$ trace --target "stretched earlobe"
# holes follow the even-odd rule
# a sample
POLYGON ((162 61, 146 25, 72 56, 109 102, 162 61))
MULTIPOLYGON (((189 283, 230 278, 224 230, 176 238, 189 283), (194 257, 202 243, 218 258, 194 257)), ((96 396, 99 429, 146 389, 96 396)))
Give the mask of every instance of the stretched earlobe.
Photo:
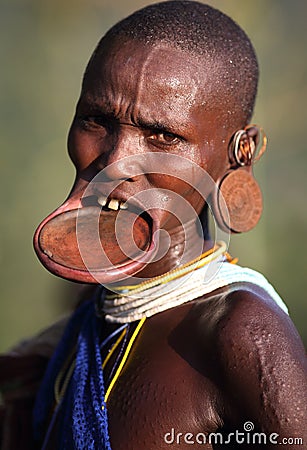
POLYGON ((255 126, 249 126, 244 129, 237 131, 231 140, 229 147, 229 156, 230 168, 217 184, 216 188, 211 197, 211 203, 212 211, 219 227, 224 231, 235 233, 248 232, 257 225, 262 213, 262 196, 260 188, 253 175, 252 170, 253 163, 259 159, 265 151, 267 140, 264 132, 255 126))

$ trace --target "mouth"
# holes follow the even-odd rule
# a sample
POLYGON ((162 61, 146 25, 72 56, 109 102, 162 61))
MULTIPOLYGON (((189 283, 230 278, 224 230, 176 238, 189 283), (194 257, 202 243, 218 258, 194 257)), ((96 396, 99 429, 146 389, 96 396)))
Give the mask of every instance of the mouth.
POLYGON ((151 216, 142 206, 132 202, 99 194, 82 198, 80 206, 71 209, 69 201, 49 216, 39 225, 34 237, 34 246, 39 259, 48 270, 61 277, 76 281, 90 283, 108 283, 120 280, 137 273, 149 262, 154 251, 153 235, 155 230, 154 222, 151 216))

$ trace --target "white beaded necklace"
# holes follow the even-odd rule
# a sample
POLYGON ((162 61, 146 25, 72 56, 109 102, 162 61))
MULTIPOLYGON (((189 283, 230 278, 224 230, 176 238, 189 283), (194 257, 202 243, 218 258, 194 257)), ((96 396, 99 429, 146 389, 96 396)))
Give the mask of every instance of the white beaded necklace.
POLYGON ((208 281, 214 277, 225 260, 226 246, 225 242, 218 242, 212 249, 186 264, 167 273, 145 281, 135 286, 122 286, 115 290, 113 286, 112 289, 116 293, 107 293, 103 292, 101 297, 96 304, 97 316, 104 316, 108 322, 121 323, 126 323, 135 321, 145 317, 150 317, 158 313, 190 301, 208 292, 208 281))

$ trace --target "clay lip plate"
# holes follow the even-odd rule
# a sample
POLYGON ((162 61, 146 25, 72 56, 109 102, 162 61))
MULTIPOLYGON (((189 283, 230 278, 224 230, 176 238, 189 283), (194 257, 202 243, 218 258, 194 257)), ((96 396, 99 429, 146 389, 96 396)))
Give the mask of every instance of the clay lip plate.
POLYGON ((126 210, 111 211, 95 205, 69 209, 67 204, 59 208, 44 219, 37 229, 34 236, 34 247, 38 257, 47 270, 56 275, 71 280, 86 283, 98 283, 105 284, 124 279, 139 272, 151 259, 155 250, 153 238, 155 227, 154 221, 148 212, 140 209, 135 205, 126 210))

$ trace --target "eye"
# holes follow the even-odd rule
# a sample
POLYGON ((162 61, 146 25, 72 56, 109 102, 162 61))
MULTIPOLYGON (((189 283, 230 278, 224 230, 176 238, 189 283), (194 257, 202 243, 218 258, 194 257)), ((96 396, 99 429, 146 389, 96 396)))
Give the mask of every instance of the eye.
POLYGON ((84 116, 80 118, 82 125, 82 127, 86 130, 101 129, 105 129, 106 131, 109 126, 104 116, 84 116))
POLYGON ((168 145, 172 145, 177 144, 180 140, 180 138, 174 134, 169 132, 154 132, 156 133, 152 133, 148 138, 148 139, 157 143, 158 144, 168 145))

